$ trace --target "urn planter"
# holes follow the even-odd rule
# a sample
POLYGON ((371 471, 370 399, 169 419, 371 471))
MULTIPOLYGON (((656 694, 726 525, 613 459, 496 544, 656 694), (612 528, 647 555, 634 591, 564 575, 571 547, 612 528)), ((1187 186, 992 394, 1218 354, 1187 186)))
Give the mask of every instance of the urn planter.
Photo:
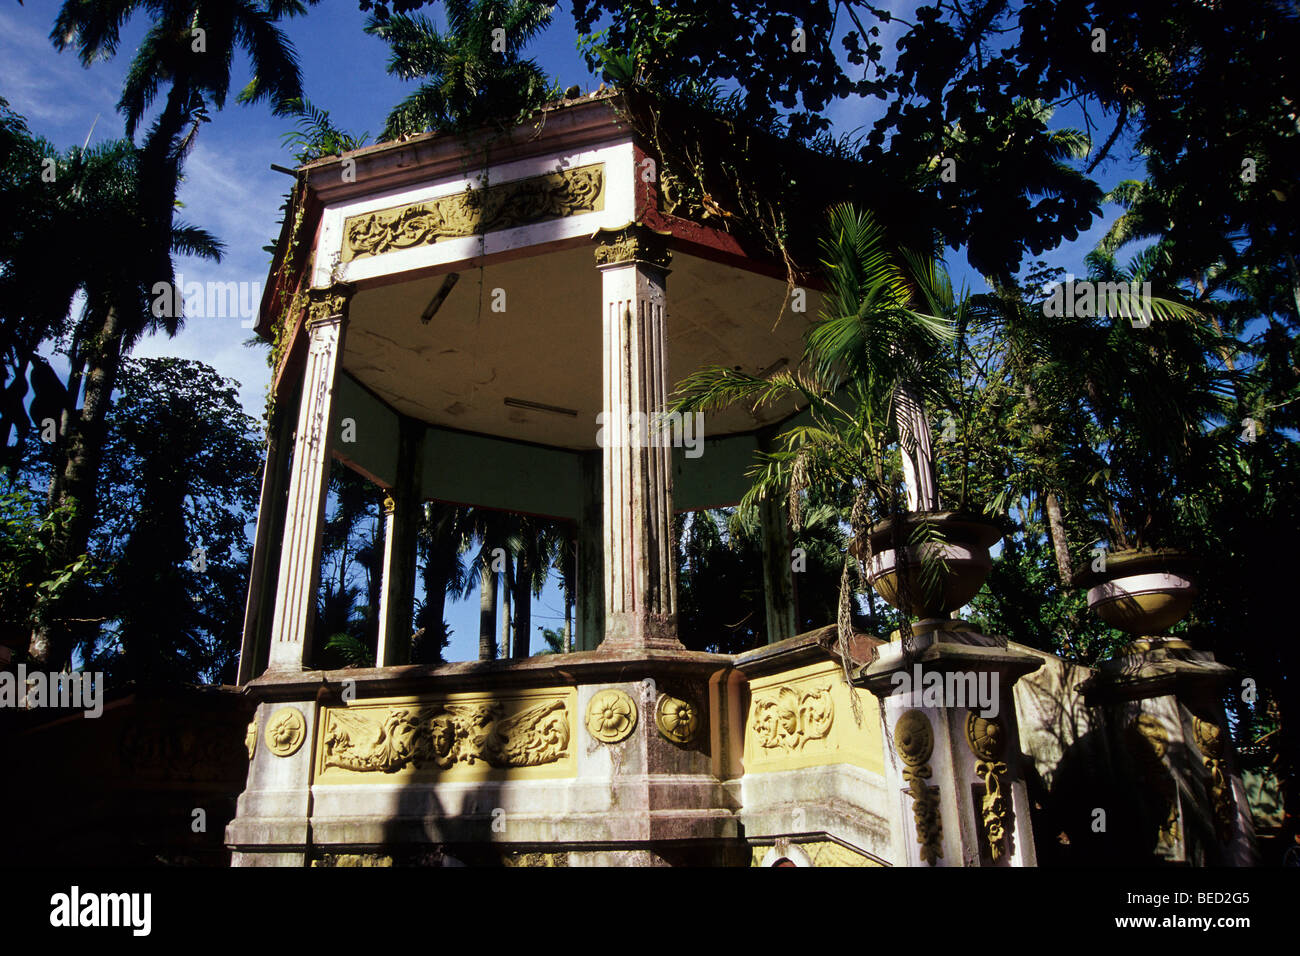
POLYGON ((992 567, 989 547, 1001 538, 1000 528, 982 517, 961 512, 911 512, 901 517, 903 528, 897 529, 898 518, 888 518, 873 525, 866 533, 871 548, 868 556, 862 540, 853 543, 854 554, 868 559, 867 576, 872 586, 892 606, 922 620, 944 618, 970 601, 980 589, 992 567))
POLYGON ((1191 574, 1193 561, 1186 553, 1170 549, 1119 550, 1106 556, 1104 570, 1088 570, 1076 576, 1075 584, 1088 588, 1087 598, 1090 609, 1111 626, 1137 636, 1156 636, 1181 621, 1191 609, 1197 590, 1191 574))

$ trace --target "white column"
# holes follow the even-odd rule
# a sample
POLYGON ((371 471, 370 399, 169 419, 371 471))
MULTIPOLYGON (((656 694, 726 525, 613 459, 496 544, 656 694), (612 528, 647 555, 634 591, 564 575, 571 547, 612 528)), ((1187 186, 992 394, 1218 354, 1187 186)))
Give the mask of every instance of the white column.
POLYGON ((296 397, 294 389, 286 387, 278 398, 268 426, 267 452, 260 495, 241 648, 238 669, 237 684, 244 685, 255 677, 268 634, 269 619, 274 609, 274 595, 271 590, 274 581, 270 579, 271 569, 276 566, 284 516, 283 506, 292 438, 293 409, 285 406, 296 397))
POLYGON ((393 614, 394 590, 394 552, 396 525, 395 516, 396 506, 392 497, 386 497, 383 503, 384 519, 384 551, 381 575, 378 614, 378 641, 375 666, 390 666, 397 662, 394 658, 397 652, 395 634, 390 634, 393 614))
POLYGON ((663 407, 668 395, 666 337, 665 282, 671 255, 665 244, 666 235, 635 223, 618 229, 597 232, 596 262, 602 273, 603 383, 603 513, 605 624, 605 644, 611 647, 681 647, 676 635, 676 587, 672 533, 671 454, 667 435, 656 433, 655 416, 663 407))
POLYGON ((340 285, 329 289, 311 289, 308 323, 308 352, 305 364, 284 531, 271 640, 269 670, 302 670, 315 616, 320 554, 329 468, 331 410, 337 374, 340 367, 347 307, 352 288, 340 285))

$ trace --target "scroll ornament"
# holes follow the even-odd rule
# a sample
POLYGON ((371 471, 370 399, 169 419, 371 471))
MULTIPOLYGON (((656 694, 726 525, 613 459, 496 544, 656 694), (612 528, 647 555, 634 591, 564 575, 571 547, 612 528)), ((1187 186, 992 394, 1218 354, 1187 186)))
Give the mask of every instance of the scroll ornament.
POLYGON ((934 738, 932 725, 924 713, 918 710, 909 710, 899 718, 894 731, 895 749, 904 763, 903 776, 913 800, 914 823, 922 860, 933 866, 942 855, 942 821, 939 808, 939 788, 926 783, 932 776, 929 760, 933 752, 934 738))
POLYGON ((562 699, 537 704, 511 716, 505 716, 503 705, 497 702, 443 704, 379 709, 332 709, 327 712, 324 739, 324 768, 337 767, 351 771, 392 773, 409 767, 417 769, 430 765, 446 769, 458 764, 473 766, 478 762, 501 768, 534 766, 557 761, 566 755, 570 738, 568 707, 562 699))
MULTIPOLYGON (((355 291, 353 287, 345 283, 337 283, 330 287, 309 289, 308 324, 313 325, 323 323, 337 316, 345 316, 351 298, 355 291)), ((333 341, 337 342, 337 331, 334 331, 331 337, 333 341)))
POLYGON ((1010 832, 1012 824, 1011 810, 1003 786, 1003 776, 1009 768, 1003 760, 1006 744, 1006 729, 999 719, 987 719, 972 712, 967 714, 966 729, 967 742, 977 759, 975 770, 985 784, 985 794, 981 804, 983 826, 991 859, 998 861, 1006 850, 1006 839, 1010 832))
POLYGON ((1213 722, 1193 717, 1193 729, 1196 742, 1202 754, 1202 763, 1210 774, 1209 792, 1213 809, 1216 835, 1221 842, 1231 839, 1235 821, 1235 805, 1224 759, 1224 736, 1222 727, 1213 722))
POLYGON ((765 749, 786 752, 800 751, 812 740, 824 739, 828 736, 834 720, 834 705, 829 684, 801 692, 789 686, 782 686, 775 697, 762 698, 755 700, 751 725, 760 746, 765 749))
POLYGON ((503 183, 405 206, 349 217, 344 225, 343 262, 436 243, 440 240, 467 237, 548 220, 599 211, 604 208, 604 164, 596 164, 503 183))
POLYGON ((629 223, 623 227, 615 229, 602 229, 597 232, 597 244, 594 255, 597 266, 614 265, 637 262, 667 269, 671 263, 672 253, 666 244, 671 234, 653 229, 641 223, 629 223))

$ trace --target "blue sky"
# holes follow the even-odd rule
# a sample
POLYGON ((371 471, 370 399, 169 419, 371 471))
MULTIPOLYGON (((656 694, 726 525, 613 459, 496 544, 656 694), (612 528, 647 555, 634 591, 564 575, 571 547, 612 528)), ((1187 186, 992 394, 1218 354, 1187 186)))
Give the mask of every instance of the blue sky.
MULTIPOLYGON (((237 61, 228 106, 203 128, 185 168, 182 217, 211 231, 226 244, 227 255, 220 265, 182 259, 177 265, 186 282, 265 282, 270 262, 262 247, 276 236, 280 205, 290 179, 269 169, 271 164, 292 165, 281 137, 293 127, 291 121, 273 117, 265 106, 241 107, 233 99, 248 77, 247 62, 237 61)), ((114 107, 129 60, 149 24, 138 16, 126 26, 117 58, 83 68, 73 52, 57 53, 47 38, 60 4, 52 0, 26 0, 25 5, 0 5, 0 93, 15 111, 26 117, 32 130, 63 149, 83 143, 90 132, 92 144, 123 136, 123 124, 114 107)), ((388 112, 412 87, 386 75, 387 46, 362 31, 364 19, 354 0, 325 0, 305 17, 286 23, 285 29, 299 53, 305 92, 314 105, 329 110, 333 121, 352 133, 370 132, 372 140, 388 112)), ((153 336, 136 347, 137 357, 170 355, 204 361, 241 384, 240 398, 249 414, 260 419, 269 378, 264 349, 245 346, 252 333, 236 318, 192 318, 175 338, 153 336)), ((577 33, 566 3, 556 10, 552 25, 528 51, 560 84, 592 89, 599 83, 587 70, 576 48, 577 33)), ((477 601, 449 606, 448 621, 454 633, 449 659, 468 659, 476 656, 477 601)), ((1117 212, 1113 208, 1086 233, 1044 258, 1075 274, 1083 272, 1082 261, 1117 212)), ((839 103, 829 112, 838 133, 869 126, 880 108, 876 101, 839 103)), ((563 614, 557 588, 549 586, 534 609, 534 626, 558 626, 563 614)), ((956 282, 980 290, 984 285, 957 253, 948 258, 956 282)), ((1114 160, 1097 171, 1104 187, 1134 173, 1129 162, 1114 160)), ((899 26, 896 22, 881 36, 888 52, 899 26)), ((441 9, 433 5, 424 12, 440 22, 441 9)))

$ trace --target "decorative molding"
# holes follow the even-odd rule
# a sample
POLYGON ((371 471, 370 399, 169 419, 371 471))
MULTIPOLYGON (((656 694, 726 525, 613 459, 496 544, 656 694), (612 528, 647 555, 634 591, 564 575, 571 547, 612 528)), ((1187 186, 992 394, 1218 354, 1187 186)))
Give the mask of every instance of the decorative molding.
POLYGON ((387 854, 373 853, 359 853, 355 854, 341 853, 324 853, 311 861, 311 868, 367 868, 378 867, 385 868, 394 866, 393 857, 387 854))
POLYGON ((610 266, 627 264, 635 262, 667 270, 673 256, 667 245, 672 233, 653 229, 639 222, 629 223, 621 227, 599 229, 593 237, 597 243, 594 255, 597 266, 610 266))
POLYGON ((345 221, 341 262, 347 262, 394 251, 434 244, 440 240, 468 237, 549 220, 604 210, 604 163, 598 163, 503 183, 422 202, 348 217, 345 221))
POLYGON ((608 688, 595 694, 589 702, 586 713, 586 726, 590 734, 596 739, 605 743, 616 743, 628 738, 636 728, 638 718, 637 706, 630 696, 623 691, 616 688, 608 688))
POLYGON ((942 855, 942 822, 939 805, 939 788, 925 783, 933 776, 929 761, 933 753, 934 741, 933 728, 928 717, 921 710, 909 710, 900 716, 894 728, 894 744, 896 751, 905 764, 902 774, 913 800, 914 825, 921 859, 933 866, 942 855))
POLYGON ((323 735, 322 770, 334 767, 349 771, 393 773, 407 768, 418 769, 429 766, 445 769, 461 764, 473 767, 478 761, 496 768, 530 767, 555 762, 567 756, 570 737, 569 711, 564 699, 548 699, 507 717, 502 703, 494 701, 358 708, 329 708, 326 712, 323 735))
POLYGON ((245 744, 250 762, 254 758, 258 734, 258 725, 256 715, 254 715, 247 727, 245 739, 245 744))
MULTIPOLYGON (((345 318, 350 300, 355 291, 353 286, 343 283, 337 283, 329 287, 308 289, 309 302, 307 324, 309 328, 339 318, 345 318)), ((312 345, 314 351, 318 351, 314 339, 312 345)))
POLYGON ((267 723, 265 739, 268 748, 275 756, 288 757, 296 753, 302 746, 306 738, 306 720, 300 711, 292 707, 285 707, 276 712, 267 723))
POLYGON ((802 691, 790 686, 781 686, 773 697, 756 697, 753 707, 752 729, 760 746, 765 749, 788 753, 800 751, 812 740, 824 739, 829 735, 834 719, 834 706, 830 684, 822 684, 802 691))
POLYGON ((986 790, 981 805, 983 827, 991 859, 998 861, 1007 850, 1006 842, 1013 825, 1010 805, 1005 794, 1003 777, 1009 768, 1003 759, 1006 747, 1007 731, 1001 720, 984 718, 972 711, 967 714, 966 738, 972 752, 976 757, 975 771, 982 779, 986 790))
POLYGON ((690 702, 662 693, 656 705, 656 726, 660 733, 671 742, 683 745, 690 743, 694 738, 698 729, 699 719, 698 711, 690 702))
POLYGON ((1164 761, 1169 747, 1168 733, 1161 721, 1152 714, 1139 714, 1127 727, 1125 732, 1128 749, 1138 768, 1138 775, 1155 810, 1158 820, 1158 845, 1166 850, 1175 850, 1179 840, 1179 817, 1177 799, 1177 786, 1164 761))
POLYGON ((1196 743, 1202 755, 1202 763, 1210 774, 1209 794, 1211 801, 1217 838, 1223 843, 1232 837, 1235 821, 1235 802, 1226 769, 1225 756, 1225 734, 1220 724, 1193 716, 1193 729, 1196 743))

